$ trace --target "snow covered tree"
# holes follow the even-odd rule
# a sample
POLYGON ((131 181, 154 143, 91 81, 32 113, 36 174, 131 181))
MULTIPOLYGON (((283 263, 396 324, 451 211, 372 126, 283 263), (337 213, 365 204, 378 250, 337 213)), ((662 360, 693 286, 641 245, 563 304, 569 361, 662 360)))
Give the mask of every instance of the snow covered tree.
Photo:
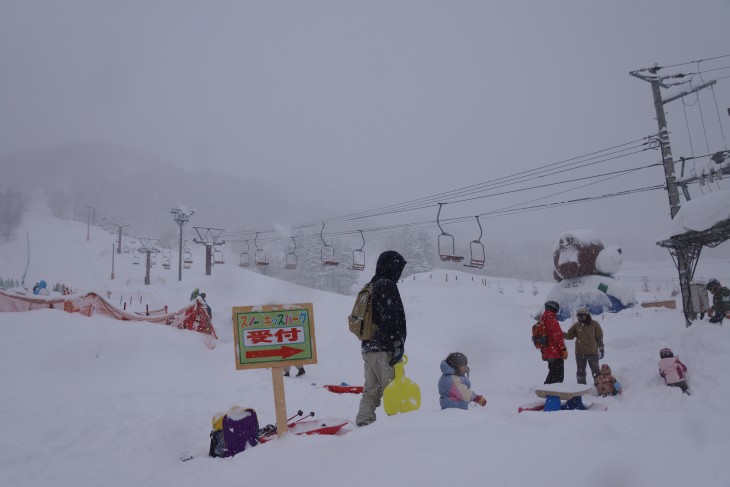
POLYGON ((7 241, 13 236, 13 233, 20 223, 27 204, 25 195, 20 193, 14 192, 10 188, 6 188, 5 192, 0 194, 0 239, 7 241))

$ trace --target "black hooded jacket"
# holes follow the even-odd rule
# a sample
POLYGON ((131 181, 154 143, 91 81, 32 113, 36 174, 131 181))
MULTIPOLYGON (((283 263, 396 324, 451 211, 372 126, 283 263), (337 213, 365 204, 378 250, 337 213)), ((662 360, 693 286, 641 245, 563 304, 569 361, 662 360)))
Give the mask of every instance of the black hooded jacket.
POLYGON ((378 258, 375 274, 370 282, 373 283, 373 295, 372 299, 373 321, 379 328, 371 340, 362 341, 362 352, 370 352, 394 351, 393 342, 400 340, 404 345, 406 338, 406 319, 403 305, 397 285, 399 279, 406 264, 406 260, 397 251, 385 251, 378 258))

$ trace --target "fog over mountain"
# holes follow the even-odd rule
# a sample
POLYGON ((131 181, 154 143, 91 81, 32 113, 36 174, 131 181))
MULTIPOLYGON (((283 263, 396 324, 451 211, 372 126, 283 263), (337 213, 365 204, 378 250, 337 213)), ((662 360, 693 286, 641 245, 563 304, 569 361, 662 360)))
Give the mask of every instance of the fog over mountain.
MULTIPOLYGON (((0 157, 3 180, 2 186, 46 201, 53 214, 61 218, 86 221, 87 205, 93 207, 96 224, 115 217, 127 219, 132 231, 154 239, 176 227, 169 210, 178 204, 197 211, 191 225, 221 228, 228 230, 271 228, 274 221, 290 224, 317 217, 327 203, 324 198, 307 198, 307 205, 297 204, 302 198, 301 194, 292 194, 294 176, 289 180, 284 173, 281 180, 272 182, 256 180, 254 163, 241 162, 242 167, 251 173, 247 177, 224 176, 203 167, 193 171, 185 170, 153 154, 122 145, 97 142, 68 144, 14 153, 0 157)), ((347 207, 347 200, 339 199, 338 208, 347 207)))

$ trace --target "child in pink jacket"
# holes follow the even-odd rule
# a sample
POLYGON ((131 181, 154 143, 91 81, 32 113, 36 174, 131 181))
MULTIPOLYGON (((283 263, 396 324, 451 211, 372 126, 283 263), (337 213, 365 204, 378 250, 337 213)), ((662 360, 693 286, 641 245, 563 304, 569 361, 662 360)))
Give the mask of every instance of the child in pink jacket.
POLYGON ((670 386, 679 387, 683 393, 690 395, 689 389, 686 378, 687 367, 680 361, 678 355, 676 358, 670 348, 663 348, 660 351, 659 374, 663 377, 666 384, 670 386))

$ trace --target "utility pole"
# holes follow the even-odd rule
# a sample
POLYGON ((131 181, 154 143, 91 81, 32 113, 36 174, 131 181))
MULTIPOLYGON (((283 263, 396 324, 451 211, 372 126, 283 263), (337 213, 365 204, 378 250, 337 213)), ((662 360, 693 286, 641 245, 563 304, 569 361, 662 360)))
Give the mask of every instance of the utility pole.
POLYGON ((115 245, 113 242, 112 260, 111 279, 112 280, 116 279, 115 278, 114 267, 114 251, 115 245))
POLYGON ((85 205, 87 208, 87 234, 86 238, 87 242, 90 241, 90 227, 91 211, 93 207, 92 205, 85 205))
POLYGON ((205 267, 206 271, 205 275, 207 276, 211 275, 212 263, 212 249, 216 246, 222 245, 226 242, 219 239, 224 230, 225 229, 221 229, 206 227, 193 227, 199 238, 194 240, 195 243, 205 245, 206 249, 206 263, 205 267))
POLYGON ((178 280, 182 281, 183 253, 183 226, 188 222, 190 218, 195 212, 195 210, 191 210, 189 211, 180 206, 172 208, 171 212, 174 216, 174 221, 179 225, 179 265, 178 280))
MULTIPOLYGON (((655 64, 652 68, 630 71, 630 75, 650 83, 652 91, 657 123, 659 131, 658 139, 662 153, 662 158, 669 201, 671 219, 674 219, 680 208, 679 191, 674 170, 674 163, 670 144, 665 112, 663 108, 665 104, 712 85, 717 82, 714 80, 663 100, 660 88, 670 88, 664 81, 669 78, 681 78, 685 76, 681 74, 666 76, 661 76, 657 73, 662 68, 655 64)), ((676 249, 675 253, 683 304, 683 309, 687 327, 696 318, 697 312, 694 308, 691 296, 691 283, 701 247, 697 249, 676 249)))

